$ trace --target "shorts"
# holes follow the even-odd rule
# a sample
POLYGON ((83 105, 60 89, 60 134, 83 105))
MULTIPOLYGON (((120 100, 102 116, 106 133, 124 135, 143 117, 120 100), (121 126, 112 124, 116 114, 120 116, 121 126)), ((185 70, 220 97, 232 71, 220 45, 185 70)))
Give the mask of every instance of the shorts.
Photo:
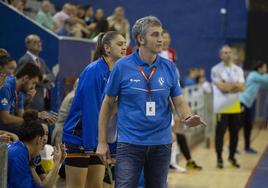
POLYGON ((72 167, 88 168, 88 166, 93 165, 104 165, 101 159, 96 155, 94 150, 86 150, 82 149, 79 147, 66 144, 66 148, 67 156, 65 160, 65 165, 74 166, 72 167))

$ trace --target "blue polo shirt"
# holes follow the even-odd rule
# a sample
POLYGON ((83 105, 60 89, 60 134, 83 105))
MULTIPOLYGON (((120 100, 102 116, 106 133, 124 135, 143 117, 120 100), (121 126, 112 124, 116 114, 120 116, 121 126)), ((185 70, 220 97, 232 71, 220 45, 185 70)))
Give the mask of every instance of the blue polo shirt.
POLYGON ((69 144, 77 146, 81 146, 88 150, 95 149, 97 148, 98 138, 98 121, 99 113, 104 96, 104 91, 108 78, 110 74, 109 68, 107 64, 103 58, 100 58, 87 66, 81 74, 79 78, 78 86, 71 106, 69 114, 64 125, 63 131, 63 135, 62 139, 63 143, 69 144))
MULTIPOLYGON (((11 76, 8 76, 5 81, 4 85, 3 86, 0 90, 0 111, 6 111, 10 113, 8 114, 16 115, 17 111, 24 108, 24 94, 23 92, 19 92, 18 97, 16 94, 16 81, 15 77, 11 76)), ((7 125, 3 124, 1 120, 0 121, 0 130, 3 130, 8 131, 13 133, 18 134, 19 129, 19 125, 15 125, 11 124, 7 125)))
POLYGON ((171 112, 169 104, 169 97, 173 97, 181 95, 181 90, 174 63, 159 56, 158 55, 154 63, 150 65, 142 61, 137 52, 136 52, 128 56, 124 57, 117 61, 112 71, 105 91, 108 96, 118 96, 118 142, 122 142, 139 145, 155 145, 168 144, 172 143, 171 130, 171 112), (149 102, 148 93, 147 82, 138 69, 138 66, 141 66, 148 78, 153 67, 155 66, 156 70, 150 81, 152 92, 152 101, 154 101, 156 105, 156 116, 146 116, 146 102, 149 102))
POLYGON ((12 76, 8 76, 10 77, 7 77, 3 86, 0 90, 0 111, 7 111, 11 114, 15 114, 15 112, 16 106, 15 108, 16 102, 16 81, 14 77, 12 76))
POLYGON ((29 154, 27 149, 25 145, 20 141, 15 142, 8 145, 8 188, 42 188, 39 186, 34 182, 30 168, 29 161, 29 154))
POLYGON ((24 107, 25 94, 21 91, 19 92, 18 97, 17 99, 16 96, 16 81, 15 77, 11 76, 8 76, 5 81, 4 85, 3 86, 0 90, 0 111, 8 111, 9 113, 14 115, 16 112, 16 110, 23 109, 24 107))
MULTIPOLYGON (((4 85, 3 86, 0 90, 0 111, 6 111, 15 116, 19 109, 23 109, 24 107, 24 94, 23 92, 19 92, 19 94, 17 98, 16 91, 16 81, 15 77, 11 76, 8 76, 5 81, 4 85)), ((18 126, 16 125, 4 125, 0 120, 0 130, 4 130, 12 132, 17 134, 18 130, 18 126)))

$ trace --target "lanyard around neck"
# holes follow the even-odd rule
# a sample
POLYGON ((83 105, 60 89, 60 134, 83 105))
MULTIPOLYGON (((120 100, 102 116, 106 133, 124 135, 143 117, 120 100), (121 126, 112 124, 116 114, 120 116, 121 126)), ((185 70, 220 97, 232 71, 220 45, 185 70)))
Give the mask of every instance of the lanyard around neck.
POLYGON ((140 71, 142 75, 145 79, 147 82, 148 96, 150 101, 151 101, 152 93, 151 87, 150 80, 154 74, 156 70, 156 69, 155 65, 151 70, 150 75, 149 73, 149 77, 147 77, 141 66, 138 66, 138 70, 140 71))

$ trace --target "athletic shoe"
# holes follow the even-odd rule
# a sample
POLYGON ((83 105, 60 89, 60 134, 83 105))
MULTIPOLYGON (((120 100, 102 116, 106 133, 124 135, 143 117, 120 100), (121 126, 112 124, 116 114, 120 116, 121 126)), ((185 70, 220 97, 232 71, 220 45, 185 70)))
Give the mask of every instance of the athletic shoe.
POLYGON ((197 165, 195 161, 188 161, 186 165, 186 168, 189 170, 201 170, 204 168, 201 166, 197 165))
POLYGON ((237 162, 235 158, 229 158, 228 160, 232 166, 236 168, 240 168, 240 166, 237 162))
POLYGON ((186 169, 176 164, 170 164, 169 168, 170 166, 170 169, 176 170, 178 172, 185 173, 186 171, 186 169))
POLYGON ((245 152, 247 154, 257 154, 258 152, 252 148, 248 148, 250 149, 246 149, 245 152))
POLYGON ((222 169, 224 168, 223 164, 223 160, 222 159, 218 159, 217 162, 217 168, 222 169))

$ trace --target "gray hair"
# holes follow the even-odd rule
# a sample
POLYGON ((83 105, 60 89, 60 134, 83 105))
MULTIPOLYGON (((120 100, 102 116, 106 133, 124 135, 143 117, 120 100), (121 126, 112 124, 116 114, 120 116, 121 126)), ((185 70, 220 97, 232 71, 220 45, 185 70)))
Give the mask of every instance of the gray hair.
POLYGON ((153 16, 148 16, 141 18, 136 21, 132 28, 132 36, 134 40, 135 40, 137 45, 140 46, 140 45, 137 39, 137 36, 140 35, 144 37, 147 31, 149 26, 158 26, 162 27, 162 23, 161 22, 157 17, 153 16))

